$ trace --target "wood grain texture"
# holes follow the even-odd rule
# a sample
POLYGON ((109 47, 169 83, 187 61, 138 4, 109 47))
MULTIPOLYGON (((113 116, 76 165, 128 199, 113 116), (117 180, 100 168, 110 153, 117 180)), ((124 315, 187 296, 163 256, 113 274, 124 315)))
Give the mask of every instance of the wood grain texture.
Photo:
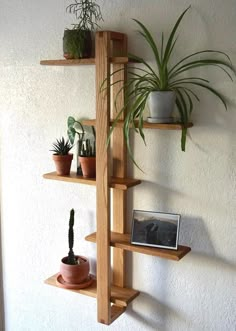
POLYGON ((40 63, 41 65, 58 66, 70 66, 87 65, 94 65, 95 63, 95 58, 88 58, 84 59, 72 59, 68 60, 64 59, 52 60, 41 60, 40 63))
MULTIPOLYGON (((144 121, 143 126, 145 129, 149 129, 168 130, 181 130, 182 128, 182 124, 178 123, 149 123, 144 121)), ((83 120, 83 124, 86 125, 91 125, 96 126, 96 120, 94 119, 90 119, 92 120, 86 119, 88 120, 83 120)), ((116 127, 119 128, 123 128, 123 125, 124 123, 121 119, 119 122, 118 120, 116 127)), ((189 122, 187 127, 189 128, 193 127, 193 123, 191 122, 189 122)), ((137 120, 135 124, 137 128, 138 127, 138 123, 137 120)), ((113 121, 111 121, 110 123, 110 127, 112 125, 113 121)))
POLYGON ((89 185, 96 186, 96 179, 94 178, 88 179, 90 178, 85 178, 81 176, 77 176, 76 172, 71 172, 70 175, 66 175, 60 176, 55 172, 51 172, 43 175, 43 178, 48 179, 60 181, 71 182, 76 183, 89 185))
MULTIPOLYGON (((75 172, 71 172, 70 175, 62 176, 57 175, 56 172, 51 172, 43 175, 43 178, 48 179, 68 182, 80 184, 96 186, 96 179, 94 178, 85 178, 81 176, 77 176, 75 172)), ((121 178, 111 177, 109 183, 109 187, 121 190, 127 190, 127 189, 140 184, 141 182, 142 181, 136 179, 130 178, 121 178)))
POLYGON ((110 56, 110 32, 97 32, 96 35, 96 116, 96 178, 97 232, 97 288, 97 315, 99 323, 110 324, 111 320, 110 289, 111 282, 110 261, 110 249, 109 245, 110 237, 110 203, 109 180, 110 175, 109 158, 109 151, 106 145, 109 128, 110 116, 110 89, 107 88, 101 92, 99 88, 105 79, 107 79, 107 86, 109 86, 110 78, 110 64, 108 60, 110 56))
MULTIPOLYGON (((122 128, 115 128, 113 132, 112 143, 113 174, 114 177, 126 178, 127 174, 127 150, 122 128)), ((113 64, 112 69, 115 74, 113 76, 113 82, 119 82, 114 84, 112 90, 112 106, 113 104, 112 110, 111 119, 115 118, 118 111, 124 107, 125 97, 123 87, 127 80, 127 69, 125 64, 113 64)), ((113 232, 123 233, 125 232, 127 208, 127 192, 114 189, 113 192, 113 232)), ((116 247, 113 251, 113 284, 123 287, 125 286, 125 251, 116 247)), ((114 55, 123 55, 127 54, 127 36, 122 34, 122 38, 114 40, 112 50, 114 55)), ((122 113, 121 120, 124 120, 125 113, 122 113)))
POLYGON ((125 312, 126 309, 123 307, 118 306, 114 305, 112 305, 111 310, 111 323, 115 321, 121 314, 125 312))
MULTIPOLYGON (((41 60, 40 63, 41 65, 54 66, 72 66, 91 65, 95 65, 96 60, 94 59, 96 58, 88 58, 86 59, 74 59, 68 60, 64 59, 50 60, 41 60)), ((114 56, 109 58, 109 62, 112 63, 116 64, 120 64, 135 63, 135 61, 131 60, 126 56, 114 56)))
MULTIPOLYGON (((120 306, 121 307, 127 307, 129 303, 135 299, 139 294, 139 293, 140 292, 130 288, 122 288, 112 285, 111 288, 111 294, 110 301, 116 305, 120 306)), ((93 282, 88 288, 80 289, 65 289, 66 291, 70 291, 95 298, 97 297, 97 282, 95 278, 93 282)), ((56 279, 58 274, 55 274, 44 281, 46 284, 54 286, 60 288, 62 288, 57 285, 56 279)))
MULTIPOLYGON (((130 234, 123 234, 111 232, 111 240, 110 244, 111 246, 134 252, 155 256, 171 260, 178 261, 191 251, 191 247, 179 245, 177 250, 162 249, 160 248, 151 247, 135 245, 130 243, 130 234)), ((92 234, 86 237, 85 239, 89 241, 97 243, 96 242, 96 233, 92 233, 92 234)))

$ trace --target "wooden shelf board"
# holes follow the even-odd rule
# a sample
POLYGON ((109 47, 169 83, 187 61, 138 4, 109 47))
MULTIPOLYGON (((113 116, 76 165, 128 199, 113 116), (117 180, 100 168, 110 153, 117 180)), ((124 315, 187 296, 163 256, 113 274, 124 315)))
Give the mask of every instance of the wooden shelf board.
MULTIPOLYGON (((112 232, 111 233, 111 241, 110 245, 114 247, 134 252, 145 254, 159 257, 176 261, 178 261, 184 257, 185 255, 191 251, 190 247, 178 245, 178 250, 163 249, 152 247, 136 245, 130 243, 130 234, 123 234, 112 232)), ((96 243, 96 233, 92 233, 84 238, 88 241, 90 241, 96 243)))
MULTIPOLYGON (((62 176, 57 175, 56 172, 51 172, 43 175, 43 178, 48 179, 61 181, 77 183, 89 185, 96 186, 96 179, 94 178, 85 178, 81 176, 77 176, 75 172, 71 172, 70 175, 62 176)), ((126 190, 141 183, 141 181, 136 179, 128 178, 122 178, 112 177, 110 187, 113 188, 117 189, 126 190)))
MULTIPOLYGON (((95 65, 96 58, 86 58, 84 59, 67 59, 69 60, 64 59, 46 60, 41 60, 40 63, 41 65, 56 66, 70 66, 89 65, 95 65)), ((126 57, 111 57, 110 59, 110 63, 115 64, 119 64, 134 63, 136 62, 128 59, 130 58, 126 57)))
POLYGON ((123 307, 118 306, 114 305, 112 305, 111 308, 111 322, 110 324, 115 320, 123 313, 124 313, 126 309, 123 307))
POLYGON ((64 59, 48 60, 41 60, 40 63, 41 65, 58 66, 70 66, 87 65, 94 65, 95 63, 95 58, 87 58, 83 59, 67 59, 69 60, 64 59))
MULTIPOLYGON (((152 123, 144 122, 143 127, 144 128, 149 129, 153 129, 170 130, 181 130, 182 128, 182 124, 178 123, 152 123)), ((96 120, 94 119, 90 119, 92 120, 84 120, 81 122, 85 125, 92 126, 96 126, 96 120)), ((118 121, 116 125, 116 127, 123 127, 123 121, 118 121)), ((188 123, 188 128, 193 127, 193 123, 189 122, 191 123, 188 123)), ((138 122, 136 122, 136 127, 138 127, 138 122)), ((113 122, 111 120, 111 126, 113 122)))
MULTIPOLYGON (((127 307, 129 303, 133 300, 139 295, 139 291, 133 290, 135 289, 116 287, 118 286, 111 286, 111 302, 120 307, 127 307)), ((88 296, 95 298, 97 297, 97 283, 95 278, 93 282, 88 288, 87 288, 75 290, 76 289, 66 289, 67 291, 71 291, 80 294, 88 296)), ((58 274, 55 274, 44 281, 46 284, 61 288, 61 287, 57 285, 56 279, 58 274)))
POLYGON ((89 185, 96 186, 96 179, 94 178, 85 178, 81 176, 77 176, 75 172, 71 172, 70 175, 65 175, 61 176, 56 174, 56 172, 51 172, 43 175, 43 178, 48 179, 60 181, 70 182, 84 184, 89 185))

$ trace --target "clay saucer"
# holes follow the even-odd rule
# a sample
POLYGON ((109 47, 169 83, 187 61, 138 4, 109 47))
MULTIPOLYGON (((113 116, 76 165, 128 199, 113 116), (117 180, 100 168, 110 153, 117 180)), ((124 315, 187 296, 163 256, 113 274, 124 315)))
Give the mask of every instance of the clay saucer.
POLYGON ((61 287, 67 289, 82 289, 87 287, 91 285, 94 279, 92 276, 93 275, 89 275, 85 281, 81 283, 77 284, 66 283, 63 279, 60 273, 57 275, 56 282, 59 287, 61 287))

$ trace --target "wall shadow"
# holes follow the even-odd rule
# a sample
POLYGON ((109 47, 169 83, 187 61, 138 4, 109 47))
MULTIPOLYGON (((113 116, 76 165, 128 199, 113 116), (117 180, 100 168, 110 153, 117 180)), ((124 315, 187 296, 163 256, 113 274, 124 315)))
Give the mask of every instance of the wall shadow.
POLYGON ((168 319, 170 316, 176 320, 183 322, 186 320, 186 317, 181 315, 172 308, 158 301, 157 298, 147 293, 142 292, 136 300, 136 304, 138 305, 144 301, 146 306, 146 310, 141 312, 134 309, 132 304, 127 310, 127 314, 132 318, 138 321, 142 325, 143 323, 144 330, 148 326, 149 330, 158 331, 167 331, 166 325, 167 311, 168 313, 168 319), (151 309, 151 311, 156 311, 156 319, 151 319, 148 313, 151 309))
MULTIPOLYGON (((181 323, 186 323, 186 316, 182 316, 180 312, 176 311, 165 303, 161 302, 162 298, 166 298, 168 294, 167 290, 169 285, 168 280, 168 274, 170 271, 170 261, 159 258, 157 273, 162 274, 158 281, 154 271, 151 281, 149 276, 150 283, 158 285, 156 289, 159 295, 159 299, 154 295, 155 289, 154 287, 151 296, 150 293, 142 292, 141 288, 134 288, 141 291, 139 296, 127 311, 130 316, 152 330, 159 331, 168 331, 168 319, 173 319, 177 320, 181 323), (147 313, 151 311, 153 312, 151 314, 147 313), (145 309, 143 309, 143 305, 145 305, 145 309)), ((216 265, 226 271, 232 272, 236 272, 236 265, 231 261, 217 254, 215 250, 208 231, 201 217, 191 217, 187 215, 182 215, 179 244, 190 246, 192 250, 189 254, 188 257, 192 259, 195 266, 207 265, 209 269, 215 270, 216 265)), ((129 268, 128 285, 132 286, 132 278, 136 276, 132 266, 133 259, 131 254, 127 257, 129 268)))

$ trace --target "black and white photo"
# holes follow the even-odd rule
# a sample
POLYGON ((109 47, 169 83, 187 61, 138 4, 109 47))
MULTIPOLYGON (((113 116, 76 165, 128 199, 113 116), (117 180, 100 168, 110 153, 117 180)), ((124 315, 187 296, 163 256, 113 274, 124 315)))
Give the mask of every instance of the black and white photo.
POLYGON ((131 239, 131 243, 134 244, 146 246, 150 246, 178 250, 178 241, 180 218, 179 214, 166 213, 149 211, 137 210, 133 210, 133 219, 131 239))

